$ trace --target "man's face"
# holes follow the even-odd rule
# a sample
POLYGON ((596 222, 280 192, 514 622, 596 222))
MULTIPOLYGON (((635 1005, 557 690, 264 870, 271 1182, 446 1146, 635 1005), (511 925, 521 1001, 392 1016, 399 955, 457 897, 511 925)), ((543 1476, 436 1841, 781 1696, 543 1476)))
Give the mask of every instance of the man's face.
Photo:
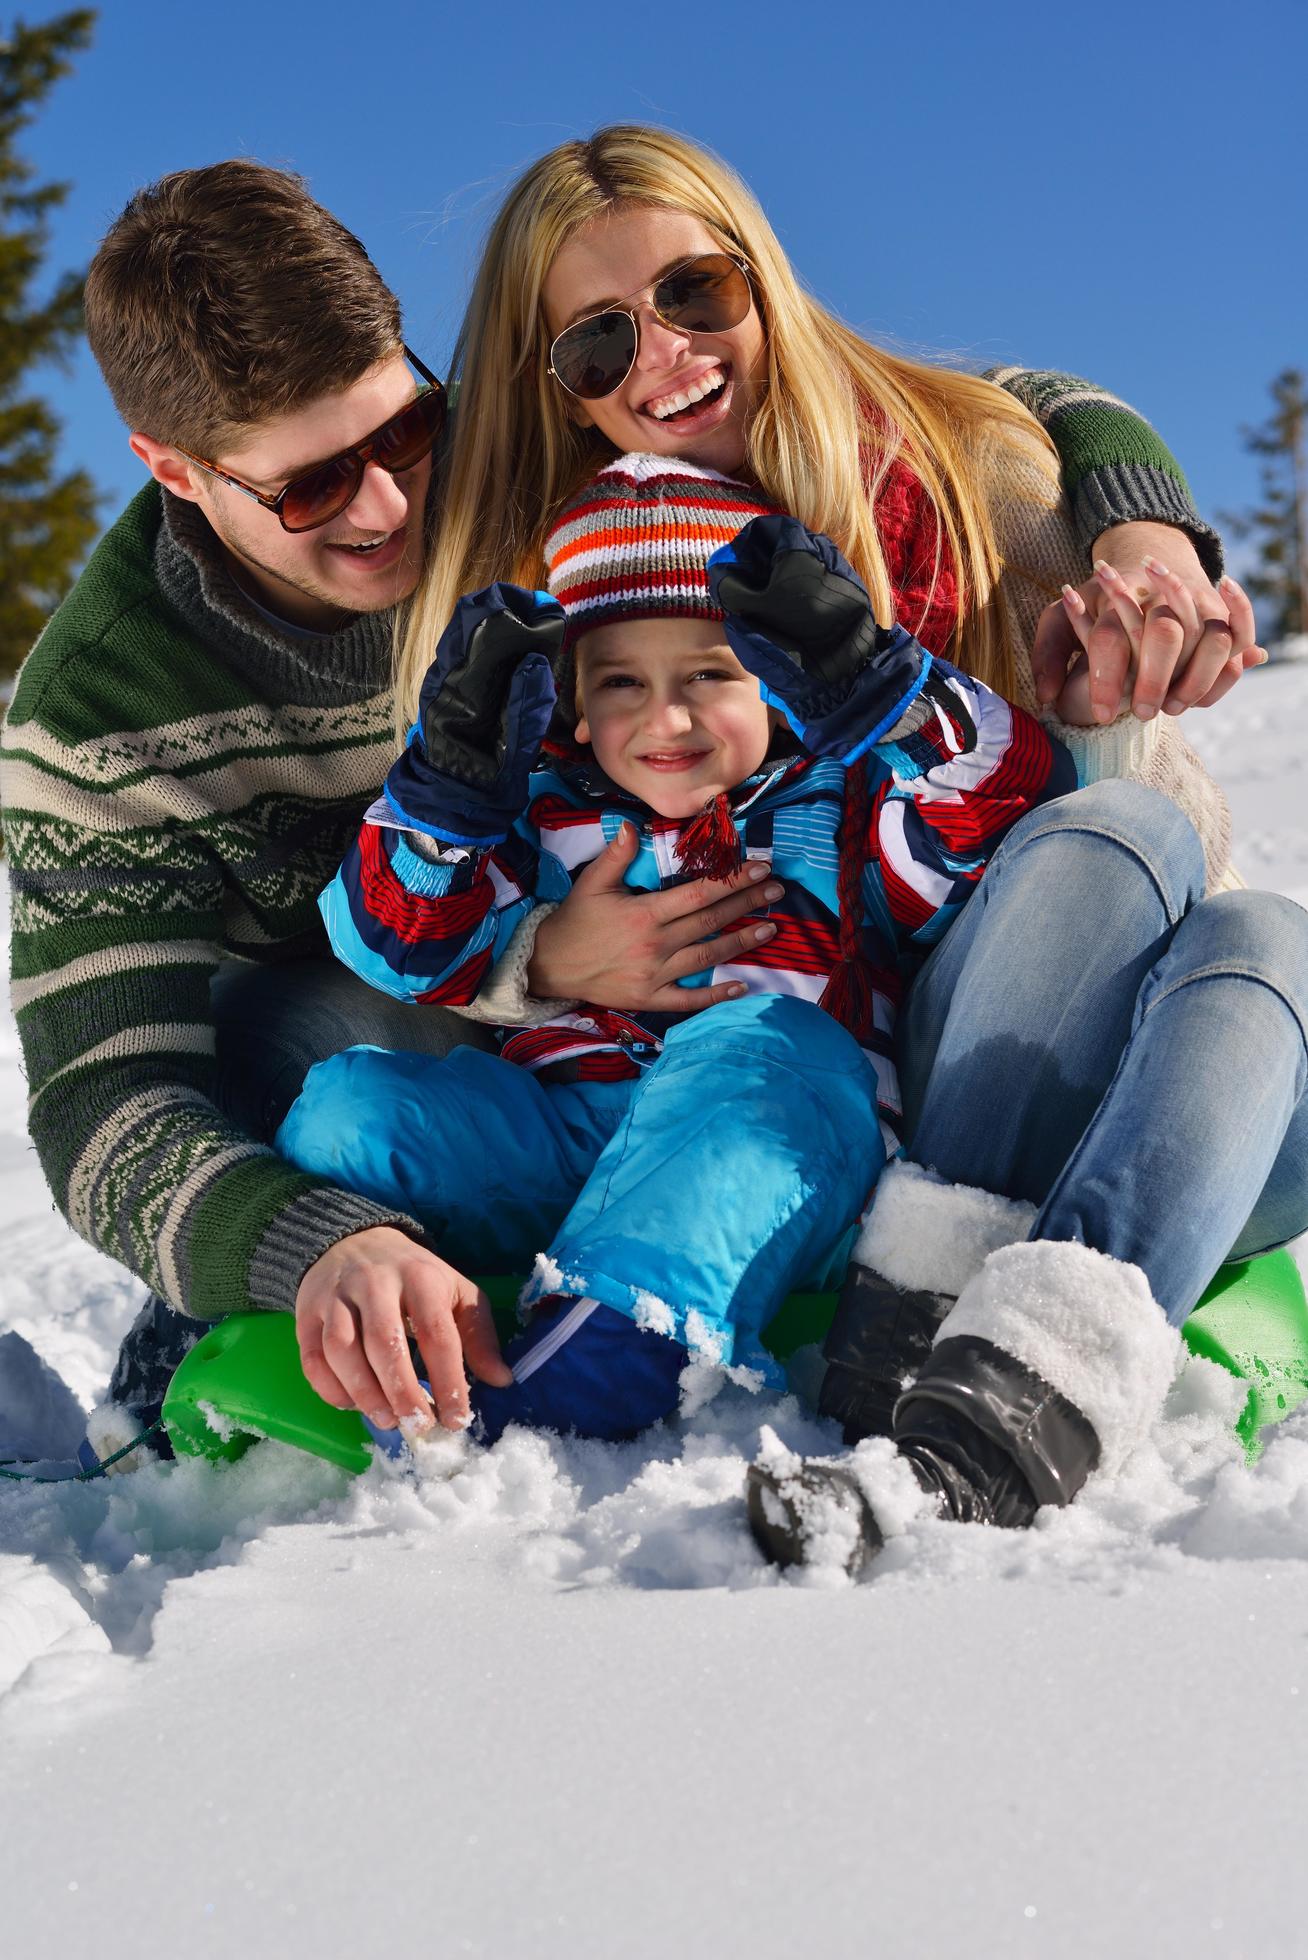
MULTIPOLYGON (((281 617, 317 630, 331 630, 344 614, 387 611, 414 590, 422 570, 424 506, 431 473, 431 455, 397 477, 369 462, 356 497, 342 514, 319 529, 295 534, 284 531, 277 517, 245 495, 190 465, 184 471, 192 495, 236 565, 238 576, 254 598, 281 617)), ((307 407, 258 425, 237 447, 207 459, 260 490, 276 494, 291 477, 361 441, 414 398, 418 385, 398 351, 345 390, 322 396, 307 407)), ((187 491, 167 477, 168 487, 187 491)))

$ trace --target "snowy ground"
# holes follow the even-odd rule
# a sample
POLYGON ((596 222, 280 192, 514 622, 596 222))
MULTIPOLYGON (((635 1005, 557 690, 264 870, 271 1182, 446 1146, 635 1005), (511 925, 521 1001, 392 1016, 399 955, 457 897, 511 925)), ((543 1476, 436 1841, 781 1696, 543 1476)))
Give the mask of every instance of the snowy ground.
MULTIPOLYGON (((447 1481, 374 1470, 359 1481, 272 1443, 223 1470, 188 1462, 80 1486, 0 1487, 0 1952, 320 1956, 401 1949, 504 1956, 831 1955, 1301 1955, 1308 1947, 1299 1807, 1308 1742, 1308 1415, 1288 1422, 1250 1473, 1229 1436, 1232 1388, 1202 1363, 1184 1377, 1151 1449, 1123 1476, 1024 1536, 911 1522, 866 1582, 782 1582, 756 1559, 742 1524, 741 1477, 766 1420, 791 1444, 831 1442, 796 1404, 728 1391, 685 1426, 644 1446, 567 1445, 518 1433, 447 1481)), ((29 1341, 84 1404, 99 1392, 139 1289, 68 1233, 53 1211, 25 1139, 15 1032, 0 1022, 0 1385, 15 1378, 29 1341)), ((1210 718, 1187 721, 1232 797, 1245 876, 1308 902, 1308 812, 1302 744, 1308 668, 1256 673, 1210 718)), ((38 1423, 49 1448, 78 1429, 72 1400, 48 1377, 38 1423)))

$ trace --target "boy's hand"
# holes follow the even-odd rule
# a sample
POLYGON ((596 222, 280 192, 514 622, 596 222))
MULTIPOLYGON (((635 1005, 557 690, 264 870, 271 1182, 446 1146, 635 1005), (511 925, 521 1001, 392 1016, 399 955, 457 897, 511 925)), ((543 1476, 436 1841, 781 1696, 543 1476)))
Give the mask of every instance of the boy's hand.
POLYGON ((708 563, 713 598, 726 614, 726 637, 740 661, 759 681, 764 700, 779 707, 809 752, 850 761, 893 727, 915 695, 931 663, 917 642, 900 627, 884 629, 875 622, 865 588, 832 541, 784 515, 753 518, 731 544, 718 548, 708 563))
POLYGON ((483 846, 502 841, 525 806, 529 774, 550 719, 555 696, 552 666, 563 642, 563 610, 546 595, 499 583, 460 601, 422 686, 417 724, 406 749, 387 776, 384 793, 401 822, 449 843, 483 846))
POLYGON ((419 1432, 439 1424, 454 1431, 468 1426, 469 1402, 465 1365, 481 1381, 505 1387, 514 1379, 500 1352, 489 1302, 483 1292, 452 1267, 393 1227, 372 1227, 341 1240, 319 1258, 302 1279, 295 1302, 296 1331, 305 1375, 316 1392, 334 1408, 357 1408, 379 1427, 410 1426, 419 1432), (408 1341, 410 1328, 422 1355, 437 1416, 411 1362, 408 1341))

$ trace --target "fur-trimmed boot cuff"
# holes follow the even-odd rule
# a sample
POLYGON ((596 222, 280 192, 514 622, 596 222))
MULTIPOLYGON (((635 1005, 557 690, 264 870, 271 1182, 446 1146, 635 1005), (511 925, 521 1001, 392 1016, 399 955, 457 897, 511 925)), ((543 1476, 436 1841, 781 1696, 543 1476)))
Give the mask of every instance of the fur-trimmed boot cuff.
MULTIPOLYGON (((1036 1241, 1007 1246, 993 1252, 939 1327, 931 1368, 937 1383, 946 1363, 945 1350, 961 1340, 993 1348, 1059 1397, 1088 1424, 1097 1440, 1099 1466, 1112 1473, 1143 1440, 1160 1412, 1180 1356, 1180 1336, 1154 1300, 1144 1273, 1137 1267, 1073 1242, 1036 1241)), ((1030 1420, 1039 1422, 1039 1403, 1034 1402, 1030 1420)))
POLYGON ((956 1300, 995 1250, 1026 1239, 1036 1214, 1036 1206, 973 1187, 945 1182, 933 1172, 905 1159, 888 1164, 877 1186, 872 1207, 854 1248, 852 1262, 876 1272, 901 1291, 930 1293, 956 1300))

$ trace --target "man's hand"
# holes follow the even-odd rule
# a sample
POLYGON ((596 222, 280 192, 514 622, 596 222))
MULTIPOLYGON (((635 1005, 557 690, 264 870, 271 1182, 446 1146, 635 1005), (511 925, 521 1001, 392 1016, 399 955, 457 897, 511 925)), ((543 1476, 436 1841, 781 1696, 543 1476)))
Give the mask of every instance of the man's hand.
POLYGON ((771 878, 767 862, 749 860, 727 880, 702 879, 661 892, 635 893, 622 883, 637 848, 636 827, 625 823, 616 838, 578 876, 570 894, 537 932, 529 975, 530 992, 539 999, 579 999, 615 1010, 696 1012, 747 991, 738 981, 697 988, 679 987, 677 981, 734 959, 775 934, 776 926, 760 921, 738 928, 735 923, 762 904, 776 903, 785 888, 771 878))
POLYGON ((1212 586, 1188 537, 1170 527, 1140 523, 1114 527, 1096 542, 1096 575, 1078 588, 1064 587, 1063 598, 1042 613, 1030 656, 1039 699, 1071 724, 1106 723, 1128 705, 1139 719, 1150 720, 1160 709, 1175 716, 1192 706, 1212 706, 1250 667, 1262 664, 1266 654, 1257 646, 1253 610, 1243 590, 1229 577, 1212 586))
POLYGON ((455 1431, 466 1427, 470 1417, 465 1365, 480 1381, 506 1387, 514 1377, 501 1356, 488 1299, 482 1291, 445 1262, 395 1228, 375 1226, 353 1234, 329 1248, 306 1273, 296 1294, 295 1315, 302 1365, 312 1388, 333 1407, 358 1409, 379 1427, 410 1426, 418 1433, 433 1427, 432 1405, 421 1388, 409 1354, 408 1331, 412 1331, 423 1359, 440 1425, 455 1431))

